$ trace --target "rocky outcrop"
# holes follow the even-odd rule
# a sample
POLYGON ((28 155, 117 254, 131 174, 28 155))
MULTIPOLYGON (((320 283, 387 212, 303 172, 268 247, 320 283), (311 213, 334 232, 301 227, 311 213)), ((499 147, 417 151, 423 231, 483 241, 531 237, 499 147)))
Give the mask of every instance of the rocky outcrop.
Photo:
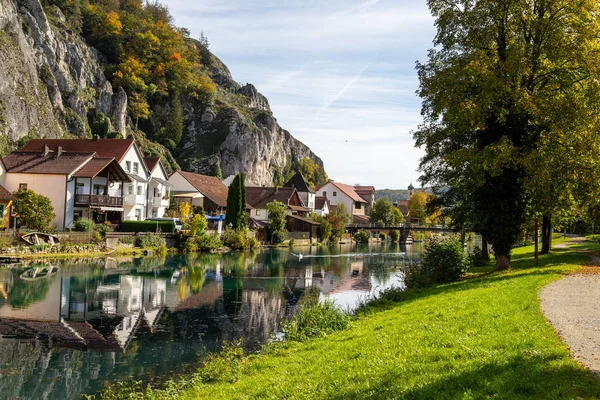
POLYGON ((101 67, 99 56, 95 50, 84 43, 79 36, 66 28, 64 15, 58 7, 44 9, 39 0, 0 0, 0 50, 9 57, 9 62, 0 62, 0 102, 2 106, 0 116, 0 134, 13 141, 25 136, 58 137, 68 133, 78 136, 89 136, 88 111, 95 110, 113 118, 115 129, 125 135, 125 124, 126 96, 124 92, 113 93, 112 86, 106 79, 101 67))

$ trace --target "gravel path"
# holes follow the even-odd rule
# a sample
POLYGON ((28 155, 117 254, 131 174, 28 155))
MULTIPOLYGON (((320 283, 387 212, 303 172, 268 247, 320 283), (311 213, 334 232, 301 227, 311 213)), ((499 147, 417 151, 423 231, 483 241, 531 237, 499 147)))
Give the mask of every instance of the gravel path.
POLYGON ((600 257, 592 256, 589 264, 576 272, 550 284, 543 288, 540 294, 541 309, 546 317, 558 332, 562 339, 570 348, 574 358, 600 376, 600 257))

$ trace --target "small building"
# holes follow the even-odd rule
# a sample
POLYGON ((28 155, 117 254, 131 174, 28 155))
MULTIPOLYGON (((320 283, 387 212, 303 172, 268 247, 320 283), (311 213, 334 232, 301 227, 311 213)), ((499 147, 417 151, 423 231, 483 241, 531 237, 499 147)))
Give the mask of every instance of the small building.
POLYGON ((203 206, 205 213, 210 214, 221 214, 226 212, 227 203, 228 187, 223 184, 217 177, 208 176, 184 171, 177 171, 169 177, 168 181, 172 186, 171 190, 173 194, 173 198, 176 205, 186 202, 193 206, 203 206))
POLYGON ((308 216, 310 210, 305 207, 296 189, 285 187, 280 188, 276 187, 246 187, 246 198, 247 202, 252 208, 250 216, 253 219, 259 221, 268 221, 268 213, 266 207, 267 204, 273 201, 279 201, 288 207, 288 215, 296 215, 304 217, 308 216))
POLYGON ((330 207, 333 208, 339 204, 343 204, 350 215, 366 215, 367 202, 360 196, 356 192, 354 186, 344 184, 331 180, 320 187, 316 191, 317 194, 328 199, 330 207))
POLYGON ((362 186, 358 185, 354 187, 355 191, 361 198, 367 202, 365 210, 365 215, 369 215, 374 206, 375 202, 375 186, 362 186))
POLYGON ((148 196, 149 200, 148 213, 147 217, 156 218, 156 217, 160 218, 164 216, 166 210, 170 205, 170 193, 172 185, 168 181, 168 175, 164 166, 159 157, 145 157, 144 160, 146 164, 147 168, 150 173, 150 179, 148 189, 148 196))
POLYGON ((312 211, 316 210, 315 209, 315 192, 310 187, 301 173, 298 170, 288 181, 284 186, 288 188, 295 188, 297 191, 303 203, 306 207, 312 211))
POLYGON ((315 208, 314 210, 317 215, 321 216, 325 216, 329 215, 329 209, 330 211, 329 202, 327 198, 328 197, 320 196, 315 196, 315 208))
POLYGON ((309 238, 318 238, 318 230, 320 226, 320 223, 313 220, 309 217, 304 217, 297 215, 286 215, 286 227, 288 231, 293 232, 305 232, 309 233, 309 238))

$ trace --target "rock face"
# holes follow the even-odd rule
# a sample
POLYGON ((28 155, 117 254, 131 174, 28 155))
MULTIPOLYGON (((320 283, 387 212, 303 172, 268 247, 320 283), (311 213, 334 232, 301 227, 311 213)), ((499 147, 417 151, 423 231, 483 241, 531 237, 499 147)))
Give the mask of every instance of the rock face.
MULTIPOLYGON (((3 56, 0 66, 0 154, 5 154, 16 148, 18 139, 32 137, 92 136, 88 117, 99 112, 110 118, 113 130, 124 137, 131 133, 127 111, 127 95, 122 88, 113 88, 104 75, 101 54, 85 43, 79 34, 71 31, 61 10, 55 6, 42 6, 40 0, 0 0, 0 52, 3 56)), ((226 176, 243 172, 249 185, 271 185, 275 171, 288 171, 294 168, 300 159, 307 157, 322 166, 322 161, 306 146, 292 137, 290 133, 281 128, 272 114, 268 100, 251 84, 241 86, 235 82, 226 66, 217 58, 211 55, 209 69, 211 78, 217 87, 216 100, 210 104, 200 104, 192 99, 182 99, 184 126, 183 138, 175 152, 175 159, 184 169, 209 175, 226 176)), ((145 144, 159 148, 159 154, 168 153, 165 148, 153 143, 145 144)), ((172 160, 170 154, 165 158, 172 160)))
POLYGON ((125 135, 125 122, 126 96, 124 92, 113 93, 111 84, 107 81, 101 68, 99 56, 95 50, 84 43, 78 35, 61 28, 66 19, 57 6, 44 10, 39 0, 0 0, 0 51, 7 56, 8 62, 0 62, 0 136, 13 142, 25 136, 58 137, 70 134, 83 137, 89 135, 87 114, 90 108, 112 117, 116 130, 125 135))
POLYGON ((309 158, 322 167, 322 160, 318 157, 305 145, 293 137, 290 133, 279 126, 271 111, 268 100, 250 83, 242 87, 234 81, 227 67, 215 57, 210 70, 213 81, 220 86, 220 98, 213 105, 205 106, 189 103, 185 104, 184 117, 184 132, 178 153, 178 161, 184 169, 198 173, 215 175, 220 172, 224 177, 242 172, 246 174, 246 184, 250 186, 271 186, 276 169, 283 171, 291 169, 303 158, 309 158))

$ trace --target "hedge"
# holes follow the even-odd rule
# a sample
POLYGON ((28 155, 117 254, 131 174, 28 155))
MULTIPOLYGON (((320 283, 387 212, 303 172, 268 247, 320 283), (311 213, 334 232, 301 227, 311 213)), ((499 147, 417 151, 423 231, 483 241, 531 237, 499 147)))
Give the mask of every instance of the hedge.
POLYGON ((162 233, 171 233, 175 232, 175 226, 174 222, 170 221, 141 221, 130 220, 126 221, 122 221, 120 225, 120 232, 133 232, 137 233, 144 232, 157 232, 157 230, 162 233))

